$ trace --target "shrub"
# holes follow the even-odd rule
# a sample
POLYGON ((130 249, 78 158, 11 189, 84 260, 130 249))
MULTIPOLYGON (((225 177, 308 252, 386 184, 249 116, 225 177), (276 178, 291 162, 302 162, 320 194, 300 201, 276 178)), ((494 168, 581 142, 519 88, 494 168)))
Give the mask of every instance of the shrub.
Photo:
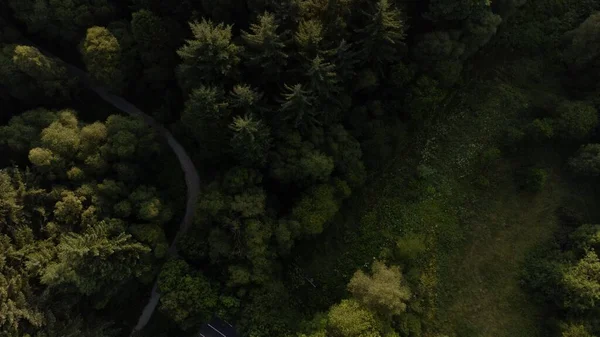
POLYGON ((520 184, 521 188, 531 192, 540 192, 544 187, 546 183, 548 178, 548 174, 547 170, 538 168, 534 168, 529 170, 522 176, 522 180, 520 184))
POLYGON ((407 234, 399 239, 396 244, 395 254, 394 254, 397 259, 406 262, 414 262, 418 258, 424 254, 427 248, 423 239, 422 235, 414 234, 407 234))

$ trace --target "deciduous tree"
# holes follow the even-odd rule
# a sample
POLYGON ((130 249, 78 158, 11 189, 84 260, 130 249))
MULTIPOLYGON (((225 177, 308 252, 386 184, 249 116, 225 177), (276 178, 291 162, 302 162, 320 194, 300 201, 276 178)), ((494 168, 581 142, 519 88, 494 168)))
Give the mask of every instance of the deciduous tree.
POLYGON ((327 331, 331 336, 338 337, 383 337, 381 324, 374 313, 362 306, 358 301, 351 299, 347 299, 338 304, 333 306, 328 312, 327 331))
POLYGON ((387 267, 383 262, 375 261, 372 266, 372 277, 359 270, 355 273, 348 285, 348 289, 357 300, 368 308, 385 316, 401 315, 406 309, 406 302, 410 299, 411 295, 410 290, 403 280, 399 267, 395 266, 391 267, 387 267))
POLYGON ((597 307, 600 296, 600 261, 597 255, 594 251, 589 251, 585 256, 574 265, 569 267, 563 276, 563 280, 566 293, 565 298, 565 307, 577 310, 588 310, 597 307))
POLYGON ((597 126, 598 122, 598 115, 595 108, 585 102, 579 101, 565 101, 559 105, 556 111, 558 116, 555 122, 555 127, 559 136, 566 140, 580 140, 584 139, 589 135, 593 128, 597 126))
POLYGON ((29 46, 19 45, 14 48, 14 53, 12 59, 15 65, 21 72, 25 74, 33 81, 39 85, 43 92, 48 97, 56 97, 63 100, 70 98, 70 90, 73 85, 73 80, 69 78, 65 68, 56 61, 42 54, 37 48, 29 46))
POLYGON ((107 28, 95 26, 88 29, 86 36, 80 47, 81 52, 87 69, 95 80, 103 84, 108 86, 114 90, 119 91, 122 85, 121 73, 120 69, 121 63, 121 49, 117 39, 107 28))
POLYGON ((163 267, 159 276, 158 285, 162 295, 160 301, 160 310, 183 327, 187 328, 197 323, 209 320, 212 316, 218 301, 217 289, 200 273, 195 271, 184 260, 173 260, 166 263, 163 267))
POLYGON ((569 162, 569 167, 576 173, 580 175, 587 176, 596 176, 600 175, 600 144, 588 144, 581 147, 575 156, 569 162))

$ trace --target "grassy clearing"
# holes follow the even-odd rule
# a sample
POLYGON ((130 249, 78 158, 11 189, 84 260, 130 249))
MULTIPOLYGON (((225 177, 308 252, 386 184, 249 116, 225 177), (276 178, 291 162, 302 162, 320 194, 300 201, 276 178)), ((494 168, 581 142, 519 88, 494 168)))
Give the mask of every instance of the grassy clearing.
POLYGON ((538 244, 549 239, 557 225, 555 212, 567 190, 559 176, 554 174, 543 191, 536 195, 532 195, 519 192, 511 181, 504 178, 497 182, 493 195, 485 197, 485 201, 481 202, 472 218, 466 221, 465 230, 468 230, 471 238, 464 248, 440 262, 441 279, 439 291, 440 296, 438 322, 441 327, 448 327, 460 336, 492 336, 496 337, 509 336, 543 336, 540 329, 542 321, 540 308, 534 305, 520 287, 519 278, 522 263, 530 250, 538 244))
MULTIPOLYGON (((310 253, 299 257, 296 263, 305 274, 315 279, 317 287, 290 282, 301 306, 309 312, 325 309, 346 295, 345 285, 356 269, 365 267, 377 258, 404 265, 404 272, 419 300, 408 309, 422 318, 423 333, 410 336, 435 336, 439 331, 451 337, 543 337, 541 309, 532 303, 520 286, 519 277, 523 260, 532 248, 549 239, 557 226, 555 211, 558 206, 575 195, 560 174, 562 163, 556 149, 551 147, 537 152, 535 158, 515 158, 508 146, 498 158, 498 150, 511 126, 527 124, 531 119, 532 107, 543 106, 557 96, 564 96, 558 74, 562 71, 556 60, 555 52, 542 56, 528 56, 502 52, 508 44, 528 50, 518 44, 521 28, 531 23, 519 19, 528 15, 521 13, 498 39, 501 45, 491 49, 477 61, 488 72, 478 75, 475 63, 470 82, 452 96, 451 102, 439 121, 411 137, 408 146, 400 149, 395 159, 363 191, 355 194, 319 240, 302 243, 297 251, 310 253), (520 191, 514 178, 515 169, 529 162, 540 164, 552 172, 544 189, 536 194, 520 191), (427 251, 416 261, 399 261, 393 254, 398 240, 413 235, 423 238, 427 251)), ((541 35, 539 45, 551 46, 564 31, 574 28, 567 25, 550 36, 541 35)), ((537 5, 532 4, 522 13, 537 13, 537 5)))
POLYGON ((393 255, 397 239, 415 234, 423 239, 427 248, 426 253, 416 261, 405 263, 404 270, 419 301, 409 309, 422 317, 426 331, 457 332, 459 336, 540 336, 538 310, 527 298, 519 286, 520 263, 531 248, 550 237, 555 226, 554 211, 563 193, 562 184, 556 175, 539 195, 519 193, 508 160, 488 158, 505 131, 527 107, 525 95, 518 90, 500 83, 476 82, 473 90, 458 93, 452 108, 444 120, 415 138, 413 146, 363 191, 352 198, 332 225, 318 242, 306 242, 298 251, 313 251, 310 255, 298 259, 297 263, 305 274, 315 279, 318 288, 305 284, 294 289, 307 311, 323 310, 346 295, 345 285, 356 269, 366 267, 376 258, 398 261, 393 255))

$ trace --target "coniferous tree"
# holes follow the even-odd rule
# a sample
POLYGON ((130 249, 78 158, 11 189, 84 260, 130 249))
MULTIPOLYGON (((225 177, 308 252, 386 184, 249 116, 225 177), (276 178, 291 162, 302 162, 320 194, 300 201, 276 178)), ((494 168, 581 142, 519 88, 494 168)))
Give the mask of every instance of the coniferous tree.
POLYGON ((364 28, 358 29, 358 32, 362 35, 360 44, 361 50, 361 58, 364 64, 374 63, 381 66, 383 64, 397 59, 399 48, 403 45, 403 41, 405 34, 405 28, 400 11, 388 0, 378 0, 372 7, 371 12, 365 12, 366 20, 364 28))
POLYGON ((82 234, 70 233, 62 236, 56 250, 56 260, 49 263, 41 273, 41 282, 51 287, 66 284, 72 284, 83 294, 89 295, 101 291, 107 291, 134 276, 139 276, 142 269, 142 256, 149 252, 148 248, 141 244, 131 240, 131 235, 119 232, 120 228, 113 228, 108 222, 100 222, 89 228, 82 234))
POLYGON ((228 98, 229 106, 233 109, 237 109, 238 112, 242 114, 259 114, 263 113, 263 109, 260 104, 261 99, 263 98, 263 94, 254 89, 247 85, 236 85, 232 90, 228 98))
POLYGON ((255 164, 261 166, 265 164, 267 155, 270 145, 270 132, 268 127, 260 120, 256 119, 251 115, 247 115, 242 117, 237 116, 229 126, 233 133, 231 141, 231 145, 236 156, 242 163, 249 165, 255 164))
POLYGON ((311 18, 320 20, 324 24, 325 34, 330 40, 337 40, 341 38, 345 38, 347 34, 347 27, 355 1, 356 0, 305 0, 300 3, 301 16, 306 19, 310 19, 311 18))
POLYGON ((181 120, 182 124, 193 137, 208 151, 218 151, 218 149, 223 143, 226 135, 228 120, 227 118, 229 114, 228 105, 222 92, 214 87, 201 86, 191 92, 190 99, 186 102, 183 114, 181 120))
POLYGON ((304 20, 299 23, 296 34, 295 32, 294 39, 299 48, 300 55, 307 59, 312 59, 322 52, 322 44, 324 39, 323 26, 321 22, 317 20, 304 20))
POLYGON ((220 83, 224 77, 232 76, 235 72, 240 59, 241 48, 232 42, 232 26, 221 23, 216 25, 211 22, 204 19, 200 22, 196 22, 189 24, 195 39, 186 41, 186 44, 177 51, 178 55, 182 58, 183 63, 179 66, 178 71, 180 82, 184 90, 188 91, 203 84, 220 83))
POLYGON ((309 81, 308 87, 311 92, 316 93, 319 106, 323 111, 323 119, 327 119, 329 121, 333 120, 336 114, 336 110, 341 104, 338 97, 341 89, 339 86, 339 82, 336 70, 335 65, 326 61, 321 56, 317 56, 308 64, 307 74, 309 81))
POLYGON ((243 31, 241 36, 247 46, 246 51, 248 59, 248 64, 253 67, 259 68, 265 72, 265 80, 271 80, 270 75, 278 76, 287 62, 288 55, 283 51, 286 47, 282 37, 277 31, 279 27, 273 14, 266 12, 258 17, 258 23, 251 24, 250 28, 250 32, 243 31))
POLYGON ((305 127, 319 124, 318 116, 314 102, 314 97, 312 92, 308 90, 305 90, 301 84, 297 84, 293 86, 284 85, 286 92, 283 93, 283 100, 280 109, 282 115, 282 119, 289 122, 294 127, 305 127))
MULTIPOLYGON (((20 264, 21 266, 19 253, 11 242, 10 238, 4 234, 0 234, 0 253, 2 257, 0 260, 0 309, 0 331, 2 331, 2 335, 11 336, 19 336, 29 327, 37 328, 43 326, 43 314, 36 305, 34 296, 27 273, 19 268, 20 264)), ((0 175, 0 182, 3 180, 0 175)))
POLYGON ((345 40, 342 39, 337 46, 324 52, 326 56, 335 67, 336 72, 340 81, 349 83, 354 79, 355 73, 355 69, 359 61, 358 56, 359 53, 355 50, 353 44, 349 43, 345 40))

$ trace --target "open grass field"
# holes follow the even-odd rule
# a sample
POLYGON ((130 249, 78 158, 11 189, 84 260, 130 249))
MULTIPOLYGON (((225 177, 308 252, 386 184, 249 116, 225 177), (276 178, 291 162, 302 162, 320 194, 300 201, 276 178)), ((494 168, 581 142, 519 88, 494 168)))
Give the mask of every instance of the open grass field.
POLYGON ((541 309, 535 305, 521 287, 519 280, 523 262, 529 251, 537 245, 551 238, 553 231, 557 226, 556 209, 567 192, 559 176, 554 175, 541 193, 534 196, 517 192, 510 181, 502 182, 502 187, 496 188, 493 195, 483 202, 467 223, 465 230, 471 238, 463 247, 447 258, 441 271, 439 292, 440 297, 437 321, 440 326, 450 327, 461 336, 501 337, 506 336, 542 336, 541 327, 543 320, 541 309))
POLYGON ((506 131, 527 107, 526 93, 501 81, 474 82, 466 91, 458 92, 444 119, 424 133, 418 135, 404 148, 401 156, 351 200, 324 235, 325 240, 318 242, 312 256, 298 263, 304 272, 315 279, 318 288, 306 285, 297 289, 306 302, 316 305, 308 310, 321 310, 345 295, 345 286, 355 269, 368 266, 374 259, 384 259, 404 264, 404 272, 420 301, 410 308, 423 316, 423 336, 435 336, 434 331, 464 337, 542 336, 540 310, 528 297, 520 285, 521 264, 529 251, 550 238, 557 225, 555 210, 569 192, 559 173, 562 162, 553 159, 551 150, 546 161, 553 171, 544 189, 538 193, 521 192, 514 178, 514 167, 509 154, 498 154, 498 146, 506 131), (398 239, 417 236, 427 248, 416 261, 398 261, 394 254, 398 239))

